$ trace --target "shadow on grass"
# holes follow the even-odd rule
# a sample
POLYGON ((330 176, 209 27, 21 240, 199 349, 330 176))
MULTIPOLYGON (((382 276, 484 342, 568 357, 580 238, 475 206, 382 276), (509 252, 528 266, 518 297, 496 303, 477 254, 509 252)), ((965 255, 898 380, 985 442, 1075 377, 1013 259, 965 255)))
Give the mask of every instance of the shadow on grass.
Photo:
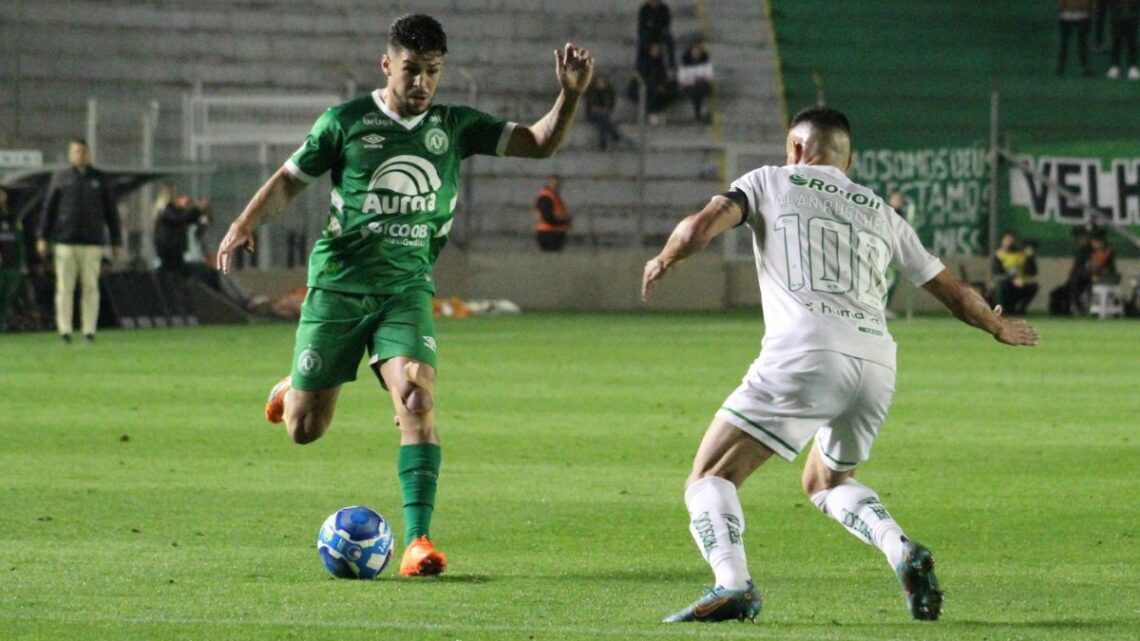
POLYGON ((1140 623, 1136 618, 1123 617, 1119 619, 1053 619, 1010 622, 967 620, 957 621, 953 619, 940 621, 938 625, 956 626, 971 629, 1007 629, 1012 630, 1021 629, 1096 630, 1128 627, 1135 630, 1140 623))
POLYGON ((538 579, 577 580, 588 581, 655 582, 681 582, 687 584, 711 585, 713 580, 711 574, 704 568, 694 570, 680 569, 632 569, 590 570, 540 574, 531 577, 538 579))

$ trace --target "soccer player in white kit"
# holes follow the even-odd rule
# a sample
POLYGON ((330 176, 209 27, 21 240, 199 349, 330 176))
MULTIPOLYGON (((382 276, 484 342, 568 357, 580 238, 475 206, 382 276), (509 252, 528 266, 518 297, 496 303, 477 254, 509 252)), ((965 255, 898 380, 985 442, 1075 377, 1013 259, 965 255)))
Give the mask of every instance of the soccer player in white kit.
POLYGON ((761 167, 736 180, 727 193, 714 197, 703 210, 684 219, 673 231, 663 250, 644 267, 642 295, 647 299, 657 281, 682 260, 734 225, 747 224, 753 232, 765 327, 761 353, 740 384, 718 410, 699 447, 684 491, 692 536, 715 575, 716 587, 665 622, 711 621, 754 619, 761 607, 760 594, 750 579, 742 539, 745 523, 736 489, 773 454, 791 461, 805 448, 810 449, 802 476, 803 489, 817 507, 863 541, 880 549, 900 580, 912 617, 922 620, 937 620, 943 603, 930 550, 907 537, 872 489, 853 479, 856 467, 868 458, 878 428, 884 420, 895 388, 895 345, 885 323, 886 271, 889 266, 935 296, 957 319, 986 331, 1003 344, 1033 346, 1039 341, 1036 331, 1022 320, 1001 318, 1001 306, 991 310, 979 294, 952 274, 922 247, 913 229, 872 191, 845 176, 851 161, 850 124, 841 112, 827 107, 811 107, 793 117, 786 144, 787 165, 761 167))

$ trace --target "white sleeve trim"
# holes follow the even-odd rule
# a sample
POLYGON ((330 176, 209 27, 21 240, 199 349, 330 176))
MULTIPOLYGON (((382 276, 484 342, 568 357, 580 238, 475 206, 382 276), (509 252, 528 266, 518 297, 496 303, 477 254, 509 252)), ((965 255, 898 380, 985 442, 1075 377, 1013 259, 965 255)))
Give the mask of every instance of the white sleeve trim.
POLYGON ((931 280, 946 268, 942 261, 936 257, 919 273, 917 278, 912 279, 912 283, 916 286, 922 286, 931 280))
POLYGON ((507 122, 504 126, 500 138, 496 147, 495 156, 503 156, 506 152, 509 141, 514 130, 518 125, 514 122, 507 122))
POLYGON ((284 166, 287 171, 296 178, 307 184, 311 183, 317 180, 317 177, 308 174, 301 170, 291 157, 286 162, 284 166))

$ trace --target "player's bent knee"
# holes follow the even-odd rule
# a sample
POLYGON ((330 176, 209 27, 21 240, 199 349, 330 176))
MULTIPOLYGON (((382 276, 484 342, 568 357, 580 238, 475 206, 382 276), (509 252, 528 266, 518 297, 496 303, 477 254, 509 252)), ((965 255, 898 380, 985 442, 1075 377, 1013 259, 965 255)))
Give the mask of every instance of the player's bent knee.
POLYGON ((287 432, 294 443, 301 445, 310 443, 320 438, 327 429, 327 423, 319 420, 313 414, 302 414, 295 419, 287 421, 287 432))
POLYGON ((411 413, 420 415, 425 414, 433 409, 434 405, 434 400, 430 392, 420 387, 413 385, 411 391, 405 395, 403 400, 406 410, 411 413))

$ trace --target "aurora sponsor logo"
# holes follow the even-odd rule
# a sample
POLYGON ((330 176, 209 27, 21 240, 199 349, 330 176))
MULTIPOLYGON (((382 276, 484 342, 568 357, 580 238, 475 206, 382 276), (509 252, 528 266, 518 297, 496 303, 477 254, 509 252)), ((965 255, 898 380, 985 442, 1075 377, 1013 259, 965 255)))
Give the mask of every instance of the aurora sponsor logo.
POLYGON ((860 193, 850 192, 832 183, 829 183, 817 178, 808 178, 799 174, 792 174, 788 179, 791 184, 798 187, 804 187, 829 194, 835 194, 857 205, 866 206, 872 209, 879 209, 882 203, 879 199, 860 193))
POLYGON ((415 213, 435 210, 437 202, 437 191, 443 185, 436 169, 430 162, 416 156, 402 155, 390 159, 377 168, 371 178, 362 208, 362 213, 398 214, 415 213))

